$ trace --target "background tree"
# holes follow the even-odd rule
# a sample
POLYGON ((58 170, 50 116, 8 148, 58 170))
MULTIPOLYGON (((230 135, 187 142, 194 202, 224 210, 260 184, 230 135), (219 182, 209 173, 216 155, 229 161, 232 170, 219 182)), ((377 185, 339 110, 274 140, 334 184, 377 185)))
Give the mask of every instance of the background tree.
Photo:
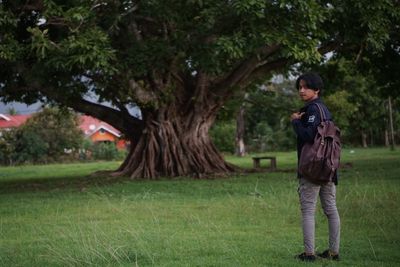
POLYGON ((17 141, 17 137, 15 129, 10 129, 12 130, 1 132, 0 139, 0 164, 5 165, 12 165, 16 156, 15 153, 15 148, 17 141))
POLYGON ((255 152, 263 152, 267 151, 293 149, 295 146, 295 138, 289 117, 292 112, 299 110, 302 104, 298 97, 298 94, 293 80, 285 79, 281 81, 270 82, 250 94, 249 99, 250 104, 247 109, 246 118, 246 143, 249 144, 249 149, 255 152))
POLYGON ((53 101, 98 118, 109 123, 122 132, 134 144, 128 156, 115 175, 153 178, 159 176, 172 176, 233 171, 234 167, 225 162, 209 138, 208 132, 215 119, 217 113, 227 100, 251 84, 262 81, 274 71, 287 67, 296 62, 317 60, 326 52, 352 46, 363 42, 378 50, 389 37, 387 32, 398 9, 397 1, 319 1, 203 0, 154 0, 150 1, 114 0, 83 1, 39 0, 2 0, 0 4, 1 43, 0 48, 0 95, 4 101, 21 100, 29 103, 38 100, 53 101), (114 108, 92 103, 84 98, 89 93, 94 93, 102 100, 112 102, 114 108), (134 118, 127 109, 131 104, 141 108, 142 119, 134 118))
POLYGON ((213 142, 219 151, 224 152, 230 154, 234 154, 236 149, 235 144, 236 124, 234 120, 231 119, 227 121, 220 120, 222 121, 218 121, 214 124, 210 130, 210 135, 213 142))
POLYGON ((25 124, 17 129, 5 132, 0 140, 0 160, 4 164, 18 164, 28 162, 32 163, 62 161, 66 154, 67 150, 72 151, 76 150, 82 146, 83 138, 83 134, 79 127, 79 122, 76 114, 64 109, 48 108, 44 108, 41 112, 37 113, 27 120, 25 124))
POLYGON ((41 136, 36 132, 29 129, 24 129, 22 128, 15 131, 15 135, 14 143, 12 143, 14 148, 11 155, 11 159, 10 163, 16 164, 29 163, 41 163, 57 161, 55 160, 57 159, 48 157, 47 153, 49 150, 49 146, 41 136))
MULTIPOLYGON (((235 155, 242 157, 245 156, 246 152, 246 148, 244 138, 245 140, 245 119, 246 107, 246 103, 244 102, 240 106, 236 116, 236 125, 235 146, 235 155)), ((247 94, 245 94, 244 99, 245 102, 247 100, 247 94)))
POLYGON ((92 144, 90 148, 93 154, 93 158, 97 160, 116 160, 118 157, 118 150, 115 145, 114 143, 110 143, 100 142, 101 143, 92 144))
MULTIPOLYGON (((366 39, 360 42, 358 45, 350 46, 335 53, 331 61, 331 70, 329 75, 333 74, 329 82, 336 83, 336 77, 344 77, 342 85, 346 88, 338 88, 347 90, 350 94, 350 101, 356 106, 357 110, 351 117, 352 124, 351 129, 357 129, 362 135, 362 142, 363 146, 367 146, 367 136, 372 145, 376 139, 381 144, 383 139, 387 139, 388 129, 393 127, 394 123, 389 127, 389 103, 392 98, 395 105, 400 94, 399 87, 399 80, 396 73, 400 72, 400 18, 398 12, 394 12, 390 18, 391 23, 385 31, 387 41, 383 43, 379 47, 379 51, 376 50, 374 45, 366 39), (357 123, 361 127, 356 127, 357 123)), ((399 113, 397 107, 397 112, 393 112, 392 117, 397 118, 399 113)), ((395 4, 394 8, 399 11, 399 3, 395 4)), ((376 6, 374 5, 369 12, 376 11, 376 6)), ((394 138, 392 138, 392 143, 394 142, 394 138)))
MULTIPOLYGON (((211 136, 214 143, 219 150, 225 152, 233 153, 237 156, 244 156, 246 152, 245 136, 246 132, 245 125, 245 115, 248 103, 248 93, 246 93, 241 97, 234 97, 225 103, 221 108, 216 119, 216 123, 211 127, 211 136)), ((252 87, 245 91, 257 90, 257 87, 252 87)))
POLYGON ((381 96, 387 98, 386 104, 388 116, 387 125, 385 132, 385 141, 389 142, 393 151, 395 147, 395 129, 394 125, 398 125, 399 117, 399 112, 392 111, 395 110, 399 111, 398 100, 400 96, 400 90, 398 90, 400 83, 396 73, 400 72, 400 35, 399 30, 400 24, 398 19, 396 22, 392 24, 392 29, 389 34, 390 36, 389 40, 385 45, 382 53, 375 53, 372 51, 367 49, 360 61, 360 67, 362 72, 366 75, 372 76, 376 82, 376 84, 380 90, 381 96), (390 131, 390 138, 388 138, 389 134, 390 131), (396 108, 396 102, 397 103, 397 110, 396 108))
MULTIPOLYGON (((362 69, 366 67, 359 62, 348 59, 343 55, 337 55, 322 65, 309 67, 310 69, 317 70, 326 78, 325 81, 324 99, 334 114, 334 118, 342 131, 343 140, 344 144, 361 145, 365 147, 372 145, 377 145, 388 144, 388 140, 389 126, 389 115, 386 89, 372 72, 381 72, 379 63, 375 66, 375 70, 366 72, 362 69)), ((396 107, 396 96, 398 90, 393 90, 390 94, 394 96, 394 102, 396 107)), ((365 54, 359 61, 368 61, 371 60, 365 54)), ((398 109, 394 114, 395 119, 398 120, 399 114, 398 109)), ((390 80, 386 80, 385 83, 390 83, 390 80)))
POLYGON ((17 115, 18 113, 18 111, 13 107, 11 107, 7 109, 7 114, 12 115, 17 115))
POLYGON ((76 114, 65 109, 49 108, 44 108, 41 112, 34 114, 20 129, 23 135, 31 134, 36 135, 46 144, 46 155, 48 159, 58 160, 61 156, 65 154, 65 150, 71 150, 80 148, 83 140, 83 133, 79 127, 80 124, 79 119, 76 114))

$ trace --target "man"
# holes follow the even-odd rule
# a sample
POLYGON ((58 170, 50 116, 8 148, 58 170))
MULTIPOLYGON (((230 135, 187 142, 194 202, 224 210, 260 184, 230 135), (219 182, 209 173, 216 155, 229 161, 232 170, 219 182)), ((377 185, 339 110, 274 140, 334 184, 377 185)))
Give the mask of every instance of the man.
MULTIPOLYGON (((324 212, 328 219, 329 229, 329 248, 322 253, 318 254, 320 257, 339 261, 340 230, 340 220, 336 205, 336 186, 338 181, 337 174, 334 177, 333 181, 321 185, 315 184, 298 174, 299 182, 298 190, 300 201, 302 217, 302 225, 304 245, 304 252, 296 256, 299 260, 306 261, 315 261, 315 212, 317 199, 319 195, 324 212)), ((327 120, 332 120, 332 116, 327 108, 320 98, 323 82, 320 76, 315 73, 307 73, 298 77, 296 84, 300 98, 305 102, 305 106, 295 113, 291 114, 291 121, 297 136, 297 145, 298 159, 300 159, 301 151, 305 143, 310 142, 312 143, 317 132, 317 128, 321 121, 320 112, 316 103, 318 103, 325 113, 327 120)))

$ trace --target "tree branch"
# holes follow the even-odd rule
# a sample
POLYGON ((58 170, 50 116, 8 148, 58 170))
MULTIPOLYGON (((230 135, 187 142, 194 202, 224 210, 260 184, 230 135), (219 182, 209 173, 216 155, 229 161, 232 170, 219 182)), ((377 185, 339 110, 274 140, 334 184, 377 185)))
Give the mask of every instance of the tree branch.
POLYGON ((105 106, 82 99, 76 100, 64 104, 70 107, 77 111, 90 115, 99 119, 106 122, 114 127, 128 136, 132 136, 137 141, 141 136, 144 125, 143 121, 136 118, 130 115, 129 112, 124 112, 105 106))
POLYGON ((249 75, 239 83, 238 84, 241 89, 245 88, 250 85, 253 81, 261 79, 266 76, 274 70, 278 70, 281 69, 286 66, 290 62, 290 58, 280 58, 278 59, 265 64, 258 68, 249 75))
MULTIPOLYGON (((294 60, 291 58, 279 58, 269 62, 265 62, 265 64, 261 64, 249 75, 243 79, 238 84, 240 88, 244 88, 248 86, 252 82, 256 80, 261 79, 266 76, 274 70, 278 70, 283 68, 289 63, 294 60)), ((318 48, 319 54, 325 54, 335 50, 341 46, 341 42, 338 40, 325 43, 318 48)), ((291 62, 294 63, 296 62, 291 62)))
POLYGON ((128 26, 128 29, 134 34, 135 38, 138 42, 141 42, 143 39, 142 35, 135 20, 133 18, 132 21, 128 26))
POLYGON ((40 91, 43 95, 61 104, 72 108, 76 111, 95 117, 111 125, 128 136, 138 140, 141 136, 144 125, 143 121, 132 116, 126 112, 122 112, 110 107, 88 101, 82 98, 69 98, 56 93, 56 89, 52 88, 48 88, 41 86, 36 88, 36 90, 40 91))
POLYGON ((322 44, 318 49, 318 52, 322 55, 323 55, 329 52, 333 51, 337 49, 342 45, 342 41, 341 39, 337 39, 337 40, 330 41, 322 44))
POLYGON ((125 110, 120 111, 110 107, 88 101, 82 98, 69 98, 59 94, 56 89, 42 86, 41 84, 36 81, 31 81, 29 86, 11 87, 13 93, 21 93, 38 92, 43 96, 55 101, 60 104, 70 107, 76 111, 95 117, 111 125, 128 136, 138 140, 142 134, 142 130, 144 129, 144 122, 141 120, 130 115, 126 108, 124 107, 125 110))
POLYGON ((277 44, 272 45, 263 47, 258 50, 253 56, 246 60, 242 62, 239 66, 226 76, 226 78, 224 79, 215 86, 215 88, 219 88, 224 91, 238 84, 243 80, 246 80, 256 68, 260 66, 260 63, 264 61, 269 57, 273 55, 281 49, 281 45, 277 44))
POLYGON ((129 115, 129 113, 128 109, 123 105, 125 104, 123 104, 119 101, 118 100, 114 100, 115 104, 121 112, 125 114, 128 113, 129 115))
POLYGON ((32 11, 43 10, 44 8, 44 4, 43 0, 37 0, 33 1, 26 1, 25 5, 24 3, 21 9, 23 11, 32 11))

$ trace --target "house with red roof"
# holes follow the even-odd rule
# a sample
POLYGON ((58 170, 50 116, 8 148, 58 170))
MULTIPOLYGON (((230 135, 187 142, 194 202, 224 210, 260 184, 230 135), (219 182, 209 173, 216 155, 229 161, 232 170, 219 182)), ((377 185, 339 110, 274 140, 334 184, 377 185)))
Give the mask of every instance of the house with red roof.
POLYGON ((86 137, 90 138, 92 142, 96 143, 97 142, 114 142, 118 149, 125 149, 127 145, 127 141, 122 138, 121 132, 116 129, 112 126, 107 123, 90 116, 86 115, 82 115, 79 117, 80 123, 80 128, 83 132, 86 137))
MULTIPOLYGON (((121 132, 116 129, 107 123, 90 116, 84 115, 79 116, 80 123, 79 127, 83 132, 86 138, 89 138, 93 143, 104 142, 111 142, 115 143, 118 149, 125 149, 128 144, 126 140, 123 139, 121 132)), ((2 131, 11 129, 12 128, 16 128, 24 124, 26 120, 30 118, 34 114, 18 115, 10 115, 0 114, 0 137, 2 131)))
POLYGON ((22 125, 27 119, 31 117, 31 115, 8 115, 0 114, 0 130, 8 130, 12 128, 16 128, 22 125))

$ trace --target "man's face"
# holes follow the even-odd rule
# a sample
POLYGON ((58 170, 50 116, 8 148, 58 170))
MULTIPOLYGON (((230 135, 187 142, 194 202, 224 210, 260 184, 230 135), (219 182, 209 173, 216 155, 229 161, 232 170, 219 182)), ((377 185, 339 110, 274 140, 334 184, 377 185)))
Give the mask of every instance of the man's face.
POLYGON ((318 96, 319 90, 315 90, 307 88, 306 82, 304 80, 300 80, 299 85, 299 95, 301 99, 305 102, 308 102, 313 100, 317 98, 318 96))

